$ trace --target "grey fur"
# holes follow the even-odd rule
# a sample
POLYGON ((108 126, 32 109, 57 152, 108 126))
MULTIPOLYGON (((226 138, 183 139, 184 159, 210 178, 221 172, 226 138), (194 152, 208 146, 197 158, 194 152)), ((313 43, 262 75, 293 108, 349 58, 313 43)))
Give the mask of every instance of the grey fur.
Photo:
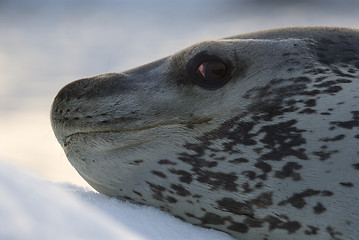
POLYGON ((101 193, 141 204, 155 206, 193 224, 224 231, 239 239, 289 239, 336 240, 359 239, 359 31, 354 29, 336 28, 285 28, 241 35, 220 40, 199 43, 173 55, 141 67, 121 73, 110 73, 76 81, 64 87, 55 98, 52 108, 51 117, 53 129, 69 160, 83 178, 101 193), (188 71, 188 62, 201 53, 217 56, 230 65, 230 80, 225 85, 215 89, 207 89, 195 84, 188 71))

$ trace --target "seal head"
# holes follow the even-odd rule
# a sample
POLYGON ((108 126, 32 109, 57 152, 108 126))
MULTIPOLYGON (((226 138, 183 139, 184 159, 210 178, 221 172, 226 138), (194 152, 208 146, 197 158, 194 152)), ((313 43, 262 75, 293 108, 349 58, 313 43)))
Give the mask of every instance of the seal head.
POLYGON ((55 98, 51 112, 52 125, 56 136, 71 163, 83 178, 100 193, 137 203, 154 206, 170 213, 190 223, 226 232, 237 239, 359 239, 359 149, 359 30, 336 28, 285 28, 241 35, 219 40, 199 43, 161 60, 121 73, 110 73, 76 81, 64 87, 55 98))

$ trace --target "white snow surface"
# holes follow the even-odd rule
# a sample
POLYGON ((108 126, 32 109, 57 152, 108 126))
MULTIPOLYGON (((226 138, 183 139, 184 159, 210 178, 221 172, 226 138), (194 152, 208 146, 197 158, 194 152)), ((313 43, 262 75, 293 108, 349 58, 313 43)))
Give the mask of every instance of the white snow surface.
POLYGON ((228 240, 233 239, 226 234, 213 230, 201 228, 184 222, 164 212, 148 206, 139 206, 102 195, 90 189, 67 183, 54 183, 41 180, 18 168, 4 161, 0 161, 0 240, 36 240, 49 239, 53 240, 62 239, 70 240, 75 239, 104 239, 109 240, 114 239, 119 240, 123 239, 130 240, 178 240, 188 239, 205 240, 228 240))

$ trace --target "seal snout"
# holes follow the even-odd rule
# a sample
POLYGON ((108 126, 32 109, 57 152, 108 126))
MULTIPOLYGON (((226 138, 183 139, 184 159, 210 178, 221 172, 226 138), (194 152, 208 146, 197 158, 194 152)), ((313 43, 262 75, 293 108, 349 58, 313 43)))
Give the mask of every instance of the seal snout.
MULTIPOLYGON (((62 145, 67 136, 79 132, 93 131, 99 123, 105 124, 110 121, 113 117, 110 113, 111 111, 111 105, 118 104, 125 99, 119 97, 129 90, 129 81, 125 74, 111 73, 88 78, 82 79, 72 82, 61 89, 53 101, 51 112, 51 121, 56 137, 62 145), (117 101, 106 105, 104 102, 115 94, 117 101)), ((126 115, 122 113, 124 119, 126 115)))
POLYGON ((55 101, 68 101, 73 99, 77 100, 85 98, 90 100, 96 98, 107 96, 115 94, 120 94, 125 91, 128 90, 129 86, 128 82, 129 82, 128 78, 125 74, 117 73, 110 73, 82 79, 73 82, 67 85, 61 89, 55 98, 55 101))
MULTIPOLYGON (((154 96, 149 93, 153 87, 164 79, 154 70, 159 67, 165 62, 165 58, 138 68, 120 73, 109 73, 77 80, 63 87, 56 96, 53 102, 51 112, 51 121, 54 132, 60 144, 64 146, 64 141, 68 136, 79 133, 98 132, 125 131, 129 129, 137 129, 146 126, 152 126, 162 122, 154 118, 143 118, 143 114, 156 115, 159 108, 152 108, 152 97, 154 96)), ((169 105, 165 98, 161 95, 158 100, 166 106, 169 105)))

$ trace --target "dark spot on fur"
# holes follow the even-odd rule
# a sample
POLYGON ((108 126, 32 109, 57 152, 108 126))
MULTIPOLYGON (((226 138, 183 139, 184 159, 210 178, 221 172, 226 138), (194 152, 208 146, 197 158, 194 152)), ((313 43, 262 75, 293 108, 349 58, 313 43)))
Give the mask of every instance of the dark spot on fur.
POLYGON ((184 223, 186 220, 184 218, 178 215, 174 215, 175 217, 183 221, 184 223))
POLYGON ((197 176, 196 180, 203 183, 206 183, 212 187, 212 190, 215 190, 219 188, 232 192, 237 191, 237 184, 235 183, 238 178, 238 177, 234 172, 232 173, 215 172, 209 171, 205 171, 201 169, 194 169, 194 173, 195 171, 197 176))
POLYGON ((213 140, 224 139, 226 140, 223 144, 223 151, 230 153, 238 153, 233 148, 237 145, 242 145, 249 146, 256 145, 256 141, 253 139, 255 135, 250 133, 256 123, 252 122, 244 122, 240 121, 240 117, 235 117, 222 124, 219 128, 209 132, 205 134, 198 139, 203 143, 196 144, 188 149, 195 151, 198 155, 202 155, 204 150, 210 145, 213 140))
POLYGON ((313 208, 315 214, 320 214, 327 210, 322 204, 318 202, 316 206, 314 207, 313 208))
POLYGON ((252 216, 247 216, 242 223, 251 228, 258 228, 263 227, 264 222, 269 224, 269 231, 272 231, 276 229, 280 229, 287 230, 288 234, 292 234, 294 233, 301 228, 301 224, 299 222, 295 221, 290 221, 289 217, 282 215, 280 215, 275 217, 273 216, 268 216, 264 218, 256 218, 252 216))
POLYGON ((342 182, 339 184, 345 187, 352 187, 355 185, 353 183, 349 182, 342 182))
POLYGON ((283 166, 281 171, 276 171, 275 176, 276 177, 282 179, 289 177, 290 177, 294 180, 292 181, 299 181, 301 178, 300 174, 295 172, 295 170, 298 170, 302 168, 303 167, 299 164, 295 162, 289 162, 284 166, 283 166))
POLYGON ((321 82, 326 79, 327 79, 327 76, 320 76, 322 77, 317 77, 315 81, 316 82, 321 82))
POLYGON ((345 137, 345 135, 341 134, 337 136, 332 138, 324 138, 320 139, 320 141, 327 142, 334 141, 332 142, 337 141, 344 139, 345 137))
POLYGON ((208 168, 212 168, 218 165, 218 163, 217 161, 213 161, 207 160, 201 156, 205 155, 204 154, 203 152, 205 148, 205 147, 194 146, 194 144, 187 144, 186 147, 188 149, 197 152, 193 154, 187 153, 180 153, 178 159, 193 166, 195 169, 204 167, 203 168, 207 167, 208 168))
POLYGON ((339 79, 335 81, 338 83, 351 83, 352 81, 353 80, 345 79, 339 79))
POLYGON ((330 191, 322 191, 321 194, 321 196, 330 196, 334 195, 334 193, 330 191))
POLYGON ((199 219, 201 220, 203 224, 204 224, 221 225, 223 225, 226 219, 227 218, 224 218, 216 214, 212 213, 207 213, 201 218, 199 219))
POLYGON ((204 158, 200 157, 200 155, 196 154, 181 153, 179 158, 178 159, 193 166, 195 170, 196 169, 201 167, 206 168, 204 167, 211 168, 216 167, 218 164, 218 162, 214 161, 209 161, 204 158))
POLYGON ((320 229, 316 227, 308 225, 308 228, 310 229, 306 230, 305 229, 305 234, 308 235, 317 235, 317 234, 320 229))
POLYGON ((295 221, 291 221, 287 220, 288 221, 283 221, 276 217, 270 216, 266 217, 266 219, 270 225, 269 228, 269 230, 280 229, 287 230, 289 234, 292 234, 301 228, 301 224, 299 222, 295 221))
POLYGON ((294 71, 296 69, 292 68, 288 68, 287 71, 290 72, 294 71))
POLYGON ((176 191, 176 194, 180 196, 184 196, 183 197, 191 195, 190 191, 189 191, 186 189, 181 185, 179 185, 171 184, 171 188, 176 191))
POLYGON ((176 203, 177 201, 178 200, 173 197, 169 196, 167 196, 166 199, 169 203, 176 203))
POLYGON ((193 179, 192 180, 192 175, 190 173, 183 170, 178 170, 171 168, 173 169, 169 169, 170 172, 174 174, 179 176, 179 180, 182 182, 189 184, 191 183, 193 179))
POLYGON ((135 165, 139 165, 145 161, 143 160, 135 160, 135 162, 134 160, 132 164, 135 165))
POLYGON ((132 198, 128 196, 124 196, 123 198, 130 201, 134 201, 133 200, 132 198))
POLYGON ((244 191, 242 192, 245 193, 249 193, 253 191, 253 190, 250 186, 248 182, 247 182, 243 184, 242 183, 242 187, 244 191))
POLYGON ((350 74, 343 73, 340 69, 336 67, 332 67, 333 72, 338 76, 343 77, 350 78, 354 78, 356 77, 350 74))
POLYGON ((153 193, 154 200, 155 199, 161 201, 163 201, 163 192, 167 190, 162 186, 158 185, 148 182, 146 182, 150 187, 153 193))
POLYGON ((304 73, 308 73, 314 75, 322 74, 326 74, 328 71, 328 69, 315 68, 311 68, 313 69, 304 72, 304 73))
POLYGON ((326 229, 326 230, 334 240, 340 240, 342 239, 338 237, 340 236, 344 235, 341 232, 337 231, 335 231, 335 229, 333 227, 329 226, 326 229))
POLYGON ((254 166, 257 168, 261 169, 263 172, 264 173, 269 173, 272 169, 271 165, 270 165, 267 163, 263 161, 258 161, 254 166))
POLYGON ((332 86, 326 89, 322 91, 324 92, 327 93, 336 93, 342 90, 343 88, 340 86, 332 86))
POLYGON ((306 204, 305 198, 308 197, 320 195, 321 191, 310 189, 308 189, 300 193, 296 193, 294 194, 286 200, 280 202, 278 205, 281 206, 285 205, 289 203, 290 204, 294 207, 300 209, 302 209, 306 204))
POLYGON ((249 160, 245 158, 235 158, 237 159, 230 160, 229 163, 238 164, 242 163, 246 163, 250 161, 249 160))
POLYGON ((312 114, 317 112, 317 111, 311 108, 306 108, 298 113, 303 114, 312 114))
POLYGON ((273 193, 271 192, 265 192, 263 193, 262 193, 256 198, 252 200, 248 201, 246 201, 247 204, 252 205, 252 204, 258 207, 259 208, 266 208, 272 205, 273 203, 272 197, 273 193))
POLYGON ((359 163, 355 163, 357 164, 353 164, 351 165, 355 168, 353 169, 359 170, 359 163))
POLYGON ((251 200, 248 200, 243 202, 239 202, 231 198, 221 198, 223 199, 217 201, 218 207, 221 210, 233 213, 237 215, 251 215, 254 213, 253 206, 255 206, 258 208, 266 208, 272 205, 273 203, 272 196, 272 192, 264 192, 255 198, 251 200))
POLYGON ((323 116, 328 116, 332 114, 328 112, 323 112, 319 114, 323 116))
POLYGON ((336 129, 337 128, 333 126, 328 129, 331 131, 332 131, 336 129))
POLYGON ((191 197, 196 198, 201 198, 202 196, 203 195, 195 194, 191 197))
POLYGON ((352 120, 339 122, 340 121, 334 121, 330 123, 333 124, 334 124, 340 127, 347 129, 351 129, 355 127, 359 127, 359 111, 351 111, 352 115, 353 115, 352 120))
POLYGON ((132 191, 137 195, 141 197, 143 196, 141 193, 134 190, 132 191))
POLYGON ((348 71, 349 73, 354 74, 356 73, 356 70, 352 68, 351 67, 348 71))
POLYGON ((258 112, 257 116, 253 117, 253 120, 257 121, 260 120, 268 121, 272 121, 273 117, 280 116, 287 112, 293 112, 298 109, 297 107, 292 104, 294 103, 293 99, 286 100, 287 98, 292 97, 296 95, 310 95, 312 94, 306 91, 307 87, 306 84, 311 82, 310 78, 302 77, 297 78, 283 79, 272 79, 268 85, 251 90, 258 93, 253 97, 259 99, 253 105, 251 111, 254 112, 258 112), (283 84, 283 83, 293 82, 291 85, 283 84))
POLYGON ((148 182, 147 180, 146 182, 150 187, 153 193, 152 197, 155 199, 159 201, 166 201, 170 203, 176 203, 177 201, 176 199, 170 196, 164 196, 164 192, 167 190, 163 186, 148 182))
POLYGON ((249 180, 253 180, 257 178, 257 174, 253 171, 244 171, 241 173, 249 179, 249 180))
POLYGON ((321 161, 324 161, 330 158, 332 154, 338 153, 339 151, 337 150, 327 151, 323 149, 323 150, 313 152, 314 155, 318 156, 321 161))
POLYGON ((251 228, 258 228, 263 227, 263 225, 264 221, 260 219, 257 219, 253 217, 246 217, 244 221, 245 224, 251 228))
POLYGON ((337 80, 330 80, 323 82, 322 83, 313 85, 313 86, 323 88, 328 87, 332 87, 337 85, 335 84, 342 83, 350 83, 353 81, 346 79, 339 79, 337 80))
POLYGON ((150 171, 155 175, 162 178, 167 178, 167 176, 162 172, 154 170, 150 171))
POLYGON ((220 209, 224 211, 233 213, 237 215, 244 215, 253 214, 254 211, 252 207, 244 202, 239 202, 231 198, 222 198, 222 199, 217 201, 218 207, 220 209))
POLYGON ((265 148, 270 149, 270 152, 262 155, 260 159, 267 160, 274 160, 278 161, 288 156, 294 156, 298 158, 303 160, 307 160, 308 158, 305 153, 305 148, 294 149, 294 148, 306 143, 306 141, 303 137, 301 133, 306 131, 305 130, 299 129, 294 126, 298 121, 293 119, 285 122, 263 126, 259 132, 259 133, 263 132, 267 135, 260 141, 265 144, 265 148))
POLYGON ((166 159, 161 159, 163 160, 160 160, 157 162, 161 165, 177 165, 177 163, 175 162, 170 161, 166 159))
POLYGON ((230 230, 242 233, 247 233, 249 229, 247 225, 242 223, 233 222, 230 226, 227 227, 228 230, 230 230))

